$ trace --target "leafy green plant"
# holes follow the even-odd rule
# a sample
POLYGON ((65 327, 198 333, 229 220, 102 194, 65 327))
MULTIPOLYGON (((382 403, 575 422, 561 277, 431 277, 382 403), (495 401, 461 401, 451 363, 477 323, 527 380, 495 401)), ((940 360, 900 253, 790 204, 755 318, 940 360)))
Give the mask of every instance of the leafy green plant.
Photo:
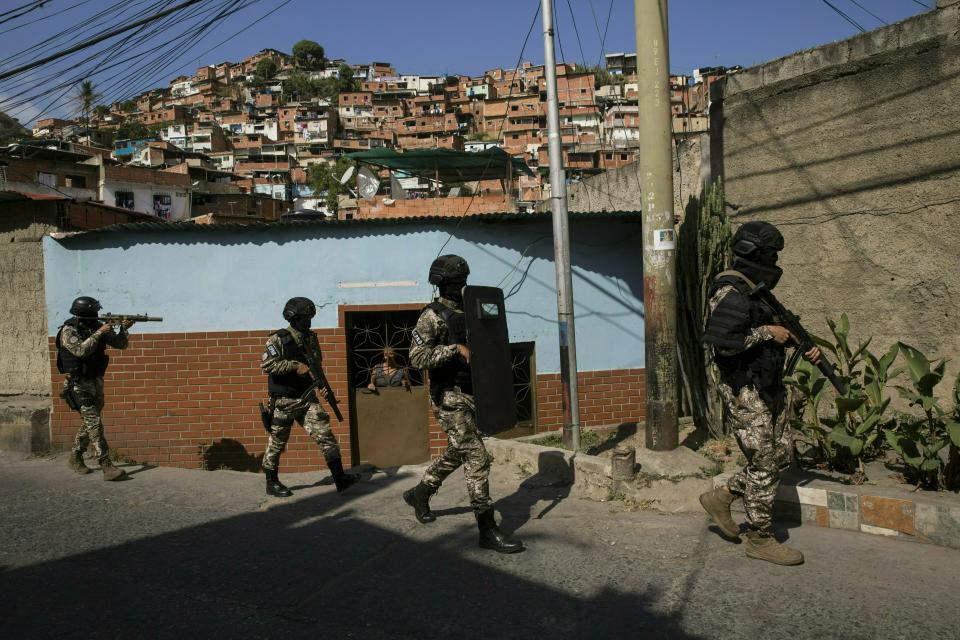
POLYGON ((946 360, 932 361, 918 349, 899 342, 900 352, 904 355, 912 386, 897 386, 900 395, 908 401, 911 407, 919 408, 923 412, 923 416, 909 415, 901 419, 895 428, 885 429, 884 435, 891 448, 899 454, 905 465, 907 478, 918 487, 948 489, 956 487, 960 473, 960 396, 960 375, 955 383, 953 391, 954 406, 952 414, 945 411, 935 396, 935 389, 944 378, 946 360))
POLYGON ((844 382, 845 391, 836 393, 831 406, 824 402, 828 381, 813 364, 805 362, 799 363, 793 376, 786 378, 786 382, 804 395, 808 406, 807 418, 798 417, 794 419, 794 425, 813 449, 817 458, 833 469, 856 474, 859 481, 865 479, 863 460, 879 454, 884 442, 881 436, 884 427, 889 425, 890 419, 885 416, 891 400, 885 391, 889 380, 899 375, 899 371, 890 371, 900 349, 895 343, 880 359, 868 350, 872 339, 859 340, 856 348, 851 348, 849 318, 842 314, 839 323, 827 318, 827 323, 833 335, 833 342, 814 336, 824 354, 836 363, 838 377, 844 382))

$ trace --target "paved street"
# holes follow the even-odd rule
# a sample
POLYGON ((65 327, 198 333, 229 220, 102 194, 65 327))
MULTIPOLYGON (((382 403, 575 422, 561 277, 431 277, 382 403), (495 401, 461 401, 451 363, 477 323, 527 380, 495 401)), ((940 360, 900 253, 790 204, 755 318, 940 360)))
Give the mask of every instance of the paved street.
POLYGON ((376 475, 341 496, 318 473, 283 477, 297 493, 291 501, 264 500, 261 475, 226 471, 209 472, 129 466, 129 481, 105 484, 97 474, 79 478, 66 468, 64 457, 47 460, 0 453, 0 636, 7 638, 85 637, 362 638, 863 638, 957 638, 960 623, 955 594, 960 593, 960 551, 809 526, 781 532, 807 554, 807 564, 791 569, 744 558, 742 549, 709 532, 700 516, 669 516, 625 510, 622 502, 598 503, 564 497, 556 488, 518 488, 521 480, 494 466, 493 494, 505 516, 504 529, 513 530, 530 546, 524 554, 502 556, 476 548, 475 527, 460 474, 456 474, 433 502, 441 517, 432 525, 419 525, 399 495, 415 482, 415 469, 376 475))

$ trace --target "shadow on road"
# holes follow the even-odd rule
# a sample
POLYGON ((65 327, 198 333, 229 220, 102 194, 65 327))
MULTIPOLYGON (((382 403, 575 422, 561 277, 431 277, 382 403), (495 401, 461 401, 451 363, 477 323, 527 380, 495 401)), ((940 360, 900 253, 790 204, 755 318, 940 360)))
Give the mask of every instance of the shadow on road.
MULTIPOLYGON (((397 490, 391 486, 403 476, 378 475, 343 494, 327 492, 258 511, 21 568, 0 570, 0 604, 5 637, 46 637, 77 634, 86 637, 208 637, 216 633, 229 637, 486 638, 550 637, 555 638, 692 638, 680 629, 676 617, 652 611, 649 604, 659 593, 623 593, 610 586, 583 598, 522 577, 524 564, 533 567, 550 560, 546 551, 536 554, 536 541, 531 541, 532 552, 506 557, 477 549, 474 527, 432 528, 398 522, 393 530, 363 520, 356 501, 375 492, 397 490)), ((522 491, 505 499, 513 512, 527 499, 522 491)))

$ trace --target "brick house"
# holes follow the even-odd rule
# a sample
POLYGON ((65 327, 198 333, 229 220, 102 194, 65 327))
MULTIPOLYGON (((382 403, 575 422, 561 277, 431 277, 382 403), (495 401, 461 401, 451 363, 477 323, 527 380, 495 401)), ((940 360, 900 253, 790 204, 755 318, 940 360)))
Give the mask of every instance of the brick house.
MULTIPOLYGON (((412 437, 415 461, 425 461, 441 452, 446 440, 429 411, 421 376, 414 370, 414 387, 395 421, 370 420, 370 408, 379 398, 362 393, 384 345, 394 346, 403 359, 418 312, 432 295, 425 273, 438 248, 464 256, 471 264, 471 282, 517 288, 505 303, 515 370, 518 425, 512 435, 546 431, 562 425, 555 283, 549 214, 498 214, 463 217, 455 226, 435 217, 255 225, 128 225, 42 241, 52 390, 58 390, 63 378, 56 373, 53 336, 73 298, 81 293, 97 296, 111 311, 116 305, 165 317, 162 325, 135 327, 128 350, 111 352, 111 367, 106 376, 105 426, 111 446, 141 462, 184 467, 204 467, 208 450, 227 444, 239 452, 235 468, 254 469, 266 443, 256 406, 265 397, 265 380, 258 367, 267 334, 285 324, 279 314, 285 299, 307 294, 319 303, 313 324, 324 351, 324 365, 346 420, 332 423, 347 461, 392 466, 396 459, 373 451, 400 435, 412 437)), ((636 250, 641 233, 639 213, 595 213, 570 215, 576 312, 582 425, 593 426, 642 420, 644 407, 643 276, 636 250)), ((310 471, 324 465, 320 451, 302 430, 295 430, 284 458, 284 471, 310 471)), ((64 447, 71 443, 79 418, 56 399, 51 420, 53 446, 64 447)))

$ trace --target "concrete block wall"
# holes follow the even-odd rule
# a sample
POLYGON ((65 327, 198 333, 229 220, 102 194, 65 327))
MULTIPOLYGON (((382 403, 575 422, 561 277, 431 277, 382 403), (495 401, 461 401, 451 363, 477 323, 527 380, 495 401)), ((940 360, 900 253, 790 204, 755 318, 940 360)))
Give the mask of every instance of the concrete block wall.
POLYGON ((786 272, 776 291, 783 302, 800 315, 812 333, 831 335, 824 318, 849 315, 854 343, 873 335, 872 349, 881 351, 899 339, 922 350, 930 357, 948 358, 948 382, 960 371, 960 273, 955 267, 960 241, 960 156, 956 153, 960 138, 960 3, 950 2, 937 9, 875 31, 748 69, 728 78, 722 104, 722 156, 713 158, 716 170, 724 175, 730 214, 735 225, 751 220, 766 220, 779 226, 787 242, 779 262, 786 272))

